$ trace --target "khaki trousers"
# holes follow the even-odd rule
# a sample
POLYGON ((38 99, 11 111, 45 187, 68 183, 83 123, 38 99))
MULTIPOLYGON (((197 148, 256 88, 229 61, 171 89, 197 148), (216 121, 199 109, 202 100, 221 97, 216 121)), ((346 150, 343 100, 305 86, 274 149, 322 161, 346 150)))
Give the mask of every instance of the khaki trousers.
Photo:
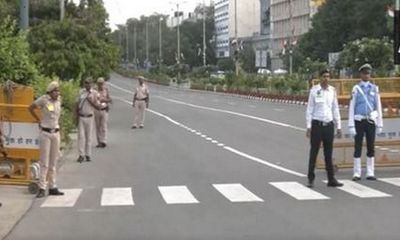
POLYGON ((91 149, 92 137, 93 121, 93 117, 79 117, 78 134, 78 142, 79 156, 91 156, 91 149))
POLYGON ((57 163, 60 156, 59 152, 60 140, 60 132, 53 133, 49 133, 41 130, 39 138, 40 156, 40 168, 39 187, 42 189, 46 189, 48 185, 50 189, 51 188, 56 188, 56 173, 57 163))
POLYGON ((108 116, 108 112, 104 110, 102 111, 96 110, 95 113, 95 120, 96 130, 97 142, 100 143, 106 143, 107 137, 108 116))
POLYGON ((144 126, 145 111, 146 107, 146 101, 136 101, 135 104, 135 110, 134 121, 133 126, 144 126))

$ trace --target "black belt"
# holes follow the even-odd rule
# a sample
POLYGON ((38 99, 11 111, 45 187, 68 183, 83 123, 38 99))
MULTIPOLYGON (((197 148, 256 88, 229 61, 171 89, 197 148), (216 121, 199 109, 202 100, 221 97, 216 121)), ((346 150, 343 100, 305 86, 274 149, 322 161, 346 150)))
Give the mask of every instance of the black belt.
POLYGON ((93 114, 79 114, 79 116, 85 118, 89 118, 93 116, 93 114))
POLYGON ((59 128, 43 128, 42 126, 41 130, 49 133, 57 133, 59 130, 59 128))
POLYGON ((333 125, 333 121, 327 122, 325 122, 317 120, 312 120, 312 125, 323 126, 329 126, 333 125))
POLYGON ((147 99, 148 98, 139 99, 135 98, 136 101, 146 101, 147 99))

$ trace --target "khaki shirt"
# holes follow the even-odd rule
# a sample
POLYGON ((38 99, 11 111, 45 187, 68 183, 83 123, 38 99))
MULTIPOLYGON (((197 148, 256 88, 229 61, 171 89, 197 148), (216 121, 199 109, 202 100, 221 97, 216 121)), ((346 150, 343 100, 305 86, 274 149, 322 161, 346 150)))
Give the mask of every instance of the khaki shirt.
POLYGON ((149 94, 149 91, 146 85, 143 82, 143 85, 137 87, 135 92, 136 96, 136 100, 141 100, 147 98, 149 94))
POLYGON ((101 101, 108 100, 109 98, 109 91, 107 87, 103 87, 103 90, 96 89, 96 90, 98 93, 98 100, 101 104, 102 102, 102 107, 104 107, 108 106, 108 103, 104 102, 101 101))
POLYGON ((81 89, 79 93, 79 100, 78 98, 79 106, 78 104, 79 109, 79 113, 85 115, 94 114, 94 112, 95 108, 89 103, 88 99, 93 103, 96 105, 98 105, 98 93, 96 90, 92 89, 91 88, 88 92, 86 89, 81 89))
POLYGON ((42 117, 40 123, 41 127, 46 128, 50 128, 52 129, 59 128, 59 119, 61 112, 61 100, 60 96, 56 101, 52 100, 50 96, 46 94, 37 99, 34 103, 36 105, 41 109, 42 117))

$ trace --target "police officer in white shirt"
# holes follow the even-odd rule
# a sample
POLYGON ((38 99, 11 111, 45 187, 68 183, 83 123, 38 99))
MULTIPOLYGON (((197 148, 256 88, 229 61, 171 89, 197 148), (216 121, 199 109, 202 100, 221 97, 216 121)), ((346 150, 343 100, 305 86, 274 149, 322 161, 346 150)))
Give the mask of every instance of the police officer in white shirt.
POLYGON ((334 176, 334 170, 332 160, 332 152, 334 136, 334 128, 337 127, 337 136, 341 137, 341 120, 338 103, 336 91, 334 87, 328 85, 328 81, 330 78, 330 74, 329 70, 323 70, 320 74, 321 80, 319 85, 316 85, 311 88, 308 101, 306 113, 306 118, 307 130, 306 134, 307 138, 310 138, 310 153, 309 158, 308 181, 307 186, 311 188, 314 186, 315 172, 314 174, 316 160, 321 143, 323 141, 324 155, 328 180, 327 187, 340 187, 344 185, 337 181, 334 176))
POLYGON ((353 167, 353 181, 357 181, 361 180, 361 158, 362 146, 364 135, 366 136, 367 150, 367 165, 366 180, 376 180, 374 172, 374 161, 375 163, 374 153, 375 133, 382 133, 383 124, 381 103, 378 86, 370 82, 372 67, 370 64, 364 64, 359 69, 361 81, 352 88, 352 97, 349 106, 349 122, 348 120, 349 131, 351 135, 355 136, 353 167))

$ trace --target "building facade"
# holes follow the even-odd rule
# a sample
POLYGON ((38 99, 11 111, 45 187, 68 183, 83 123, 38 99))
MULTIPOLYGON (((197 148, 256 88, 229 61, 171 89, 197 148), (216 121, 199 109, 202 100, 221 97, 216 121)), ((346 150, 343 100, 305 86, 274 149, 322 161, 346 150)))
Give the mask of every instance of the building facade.
POLYGON ((311 0, 270 0, 271 43, 270 45, 271 61, 271 66, 272 70, 283 68, 283 63, 281 59, 281 54, 289 54, 289 52, 285 50, 296 44, 299 37, 309 31, 311 27, 311 18, 317 12, 317 7, 311 0))
POLYGON ((255 51, 255 55, 256 57, 255 62, 257 68, 266 68, 271 69, 270 52, 270 37, 271 33, 270 22, 270 6, 271 0, 260 0, 260 30, 258 35, 253 37, 253 47, 255 51))
POLYGON ((237 36, 238 40, 243 39, 247 39, 259 35, 260 29, 260 0, 217 0, 214 2, 215 34, 216 54, 217 58, 223 58, 230 57, 232 51, 230 42, 237 36), (237 7, 234 6, 237 2, 237 7))

